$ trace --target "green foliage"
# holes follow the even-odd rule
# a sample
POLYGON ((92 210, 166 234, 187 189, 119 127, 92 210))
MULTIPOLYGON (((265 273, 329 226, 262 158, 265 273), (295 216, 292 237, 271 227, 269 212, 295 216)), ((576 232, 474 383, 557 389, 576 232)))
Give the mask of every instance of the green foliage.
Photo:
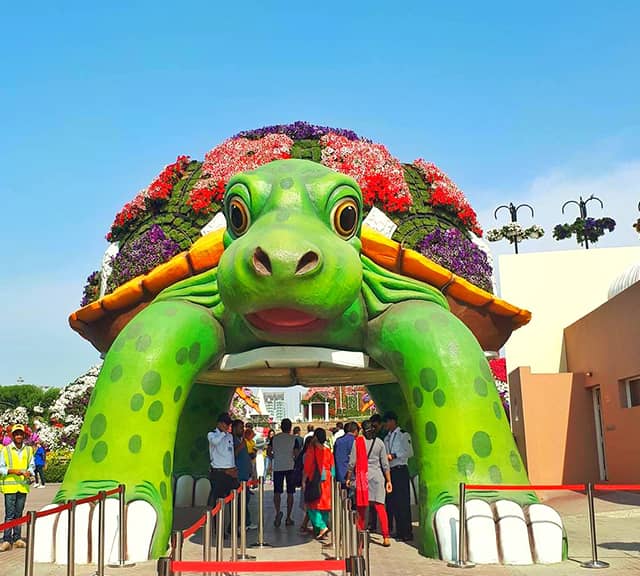
POLYGON ((13 385, 9 386, 4 386, 0 387, 0 411, 7 408, 15 408, 19 406, 24 406, 32 414, 34 406, 40 406, 47 410, 59 395, 59 389, 51 389, 46 391, 34 385, 13 385))
POLYGON ((204 214, 196 215, 187 203, 190 191, 198 180, 201 169, 201 162, 191 161, 183 176, 173 189, 168 201, 160 203, 155 208, 148 208, 127 233, 123 233, 113 240, 120 241, 120 247, 148 232, 154 224, 160 225, 166 235, 179 244, 181 250, 187 250, 195 240, 199 238, 201 228, 212 218, 213 214, 219 210, 219 206, 210 214, 204 214))
POLYGON ((72 452, 67 450, 61 450, 57 451, 52 451, 47 454, 45 477, 47 482, 62 482, 67 469, 71 460, 72 452))

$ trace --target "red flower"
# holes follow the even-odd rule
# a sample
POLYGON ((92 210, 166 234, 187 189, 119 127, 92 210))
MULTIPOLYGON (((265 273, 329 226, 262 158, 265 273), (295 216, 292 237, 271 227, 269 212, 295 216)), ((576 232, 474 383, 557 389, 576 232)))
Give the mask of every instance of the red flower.
POLYGON ((294 141, 284 134, 270 134, 256 140, 252 140, 245 138, 232 138, 227 140, 207 153, 202 166, 202 178, 194 187, 187 202, 196 213, 202 212, 206 213, 213 210, 211 202, 221 200, 227 183, 232 176, 241 172, 255 169, 274 160, 287 159, 291 157, 290 151, 294 141))
POLYGON ((507 382, 506 363, 506 358, 497 358, 489 361, 490 367, 495 379, 503 382, 507 382))
POLYGON ((330 133, 319 139, 323 147, 321 161, 323 165, 350 176, 356 181, 362 190, 364 203, 368 205, 372 205, 377 202, 388 212, 403 212, 408 210, 412 203, 412 199, 408 186, 405 181, 402 167, 399 161, 391 155, 383 145, 365 141, 354 141, 335 133, 330 133))
POLYGON ((165 167, 156 179, 152 182, 148 188, 139 192, 133 200, 125 205, 115 218, 110 231, 106 236, 107 241, 112 241, 113 237, 120 229, 124 228, 147 210, 147 201, 152 202, 162 202, 168 199, 176 183, 180 180, 190 161, 189 156, 177 156, 176 162, 165 167))
POLYGON ((471 207, 463 193, 453 181, 433 163, 428 163, 421 159, 416 159, 413 164, 422 172, 426 182, 431 189, 431 195, 430 202, 432 206, 451 210, 462 222, 469 229, 478 236, 482 238, 483 232, 477 220, 477 216, 475 212, 471 207))

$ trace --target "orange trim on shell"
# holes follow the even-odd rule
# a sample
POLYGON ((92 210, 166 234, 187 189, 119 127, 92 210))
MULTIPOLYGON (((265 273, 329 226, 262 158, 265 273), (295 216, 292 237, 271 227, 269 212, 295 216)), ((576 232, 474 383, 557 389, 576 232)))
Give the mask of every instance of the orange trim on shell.
MULTIPOLYGON (((363 225, 361 237, 363 253, 377 264, 389 270, 426 282, 442 290, 457 300, 475 307, 486 306, 490 312, 500 316, 511 317, 516 329, 530 322, 531 315, 529 311, 516 307, 486 291, 479 288, 415 251, 408 249, 363 225)), ((145 290, 152 295, 179 281, 217 266, 224 249, 222 241, 224 230, 217 230, 198 239, 187 252, 180 253, 167 262, 157 267, 146 275, 132 279, 101 299, 86 306, 71 314, 69 321, 73 328, 79 322, 92 323, 103 317, 106 313, 129 308, 143 299, 145 290)))
POLYGON ((487 306, 490 312, 500 316, 512 317, 515 329, 528 323, 531 318, 531 312, 514 306, 458 276, 415 251, 404 248, 396 242, 363 225, 361 237, 363 253, 376 263, 388 269, 425 282, 435 286, 456 299, 472 306, 487 306), (392 262, 392 254, 396 255, 392 262))

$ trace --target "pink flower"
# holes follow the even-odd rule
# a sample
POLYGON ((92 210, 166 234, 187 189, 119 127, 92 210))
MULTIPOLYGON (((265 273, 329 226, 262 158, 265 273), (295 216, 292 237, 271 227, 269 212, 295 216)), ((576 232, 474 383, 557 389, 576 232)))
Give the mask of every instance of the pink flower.
POLYGON ((383 209, 389 212, 402 212, 408 210, 412 203, 412 198, 408 186, 405 181, 401 163, 389 153, 383 145, 361 140, 350 140, 345 137, 335 133, 330 133, 319 139, 323 148, 321 158, 322 164, 337 171, 348 175, 355 179, 362 191, 365 204, 372 205, 376 202, 380 203, 383 209))
POLYGON ((240 172, 252 170, 272 161, 291 157, 290 152, 294 142, 290 137, 283 134, 270 134, 259 139, 235 138, 229 139, 211 150, 206 154, 202 167, 202 176, 191 192, 188 203, 195 212, 207 212, 212 202, 221 200, 226 184, 232 176, 240 172))

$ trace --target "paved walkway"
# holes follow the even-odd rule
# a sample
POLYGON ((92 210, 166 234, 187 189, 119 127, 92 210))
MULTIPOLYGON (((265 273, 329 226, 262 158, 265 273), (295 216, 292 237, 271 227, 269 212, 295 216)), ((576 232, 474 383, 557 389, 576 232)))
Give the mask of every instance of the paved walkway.
MULTIPOLYGON (((640 574, 640 495, 628 493, 605 493, 596 502, 599 558, 612 566, 601 572, 624 576, 640 574)), ((571 492, 540 493, 542 500, 559 511, 565 524, 569 540, 569 561, 549 566, 536 565, 524 567, 502 566, 479 566, 465 573, 478 576, 494 575, 553 576, 568 576, 586 573, 578 564, 592 557, 588 529, 586 496, 571 492)), ((323 549, 321 544, 302 535, 298 532, 303 513, 296 508, 296 526, 275 528, 273 522, 272 494, 267 486, 265 512, 265 539, 273 547, 248 550, 260 560, 314 560, 329 556, 331 549, 323 549)), ((374 535, 371 550, 372 576, 422 576, 459 574, 459 570, 449 568, 442 562, 421 557, 412 545, 393 542, 391 549, 379 546, 380 536, 374 535)), ((0 554, 0 576, 24 576, 24 553, 21 549, 0 554)), ((106 568, 104 573, 109 576, 155 576, 156 564, 150 561, 126 569, 106 568)), ((37 509, 50 502, 58 487, 54 485, 32 491, 27 502, 27 509, 37 509)), ((201 534, 196 534, 184 546, 184 560, 200 560, 202 555, 201 534)), ((62 576, 66 574, 66 566, 36 564, 35 576, 62 576)), ((76 566, 75 575, 88 576, 95 573, 95 566, 76 566)), ((247 543, 256 542, 256 531, 248 531, 247 543)), ((0 504, 1 519, 5 517, 3 508, 0 504)), ((227 547, 225 559, 228 559, 229 551, 227 547)))

